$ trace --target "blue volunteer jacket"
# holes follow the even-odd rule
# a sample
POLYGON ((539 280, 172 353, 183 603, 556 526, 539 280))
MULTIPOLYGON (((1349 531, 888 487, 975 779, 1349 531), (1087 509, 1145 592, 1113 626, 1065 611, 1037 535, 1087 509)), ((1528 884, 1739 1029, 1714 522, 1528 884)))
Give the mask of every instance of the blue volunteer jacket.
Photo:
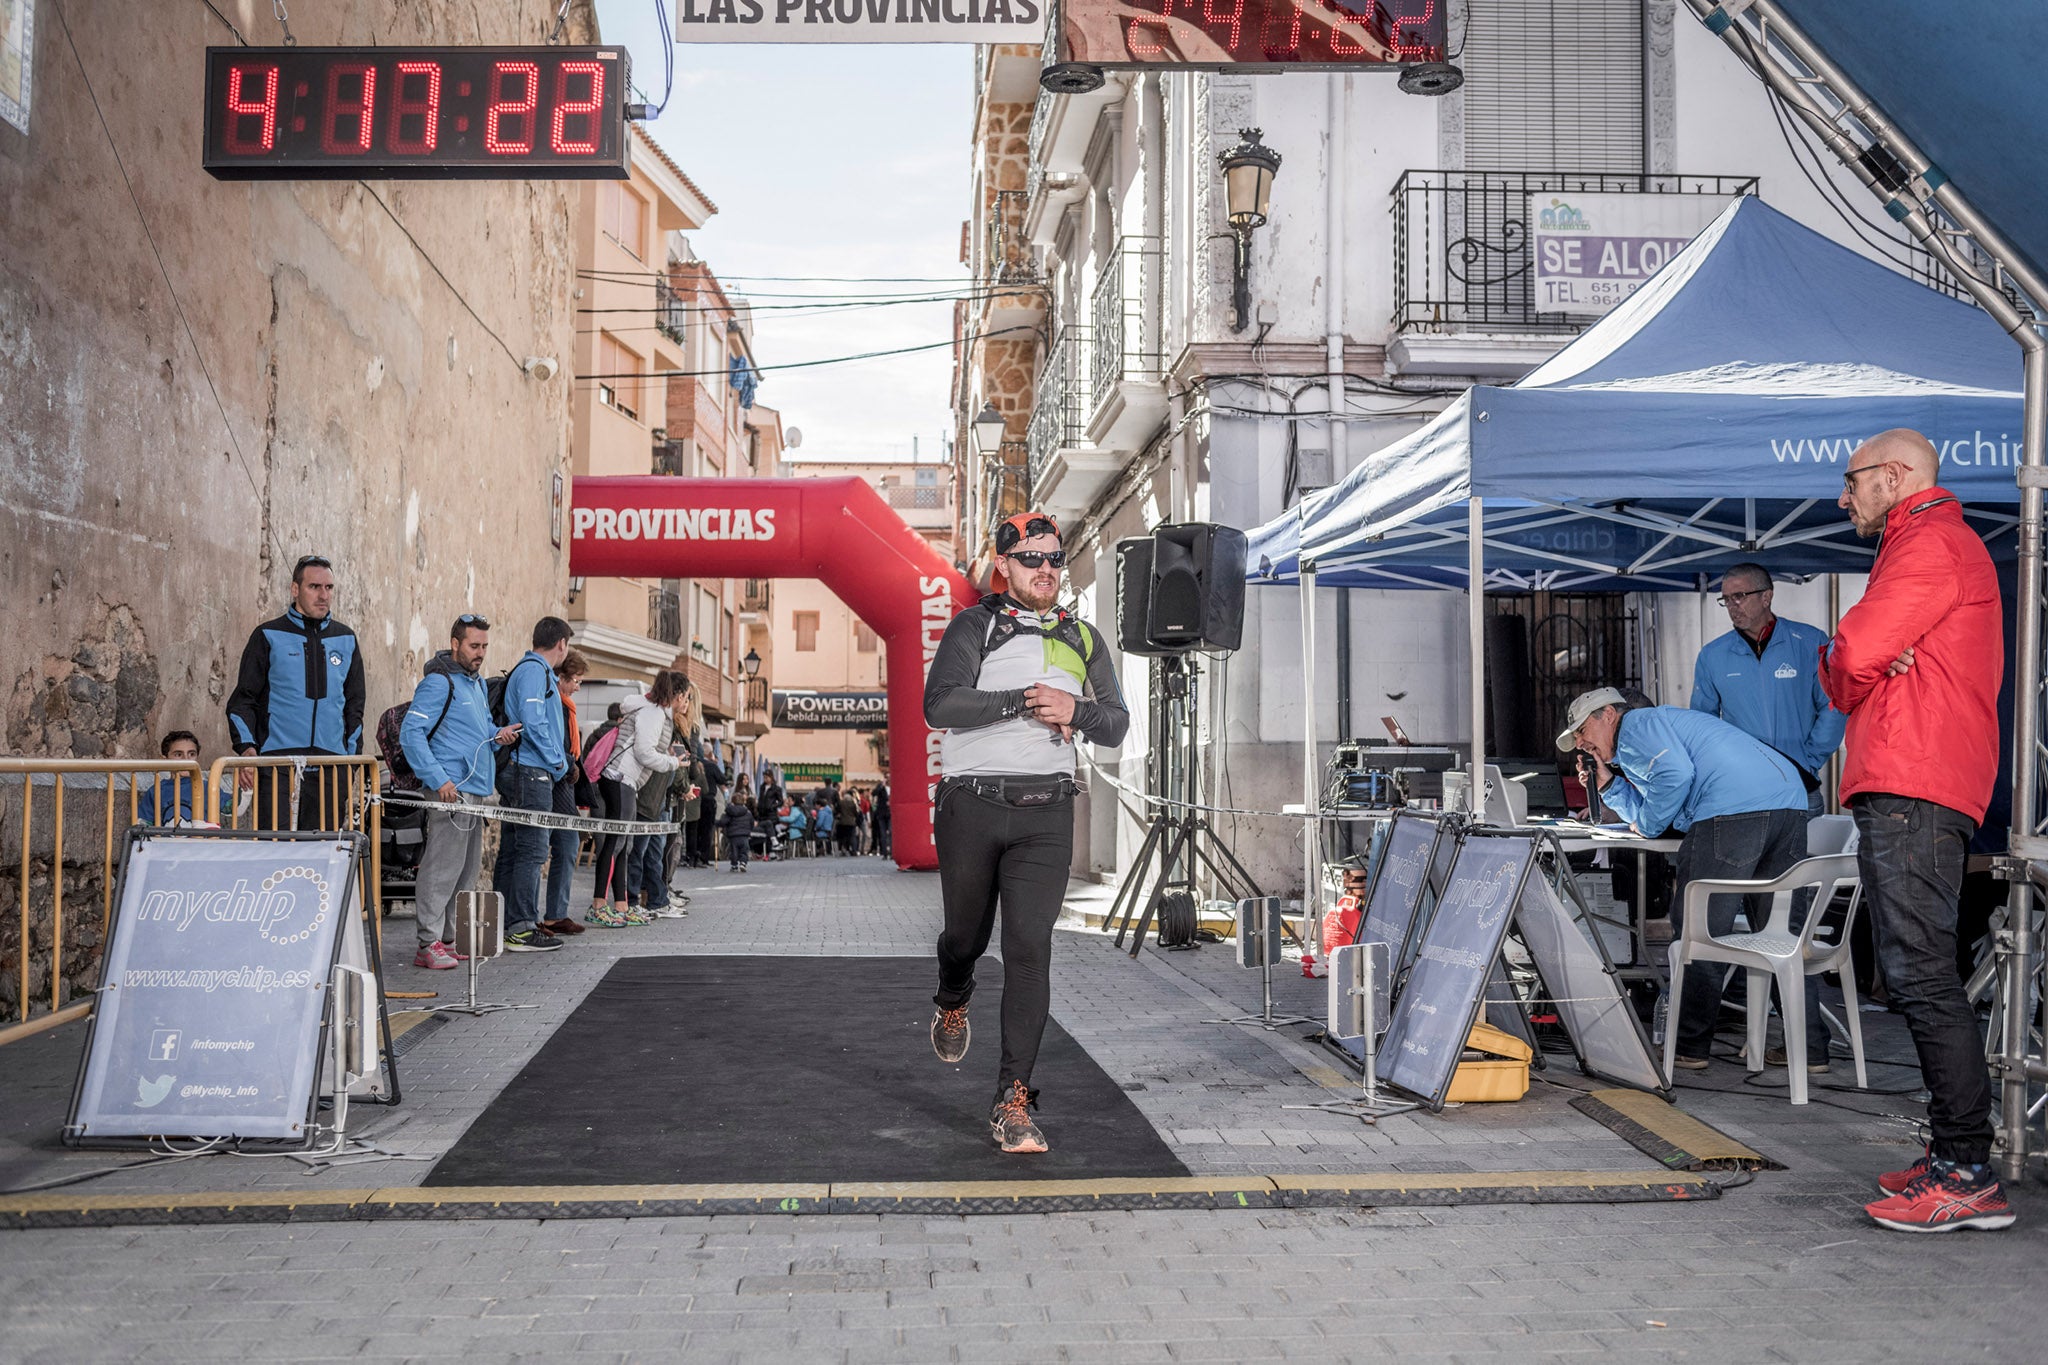
POLYGON ((1817 775, 1843 740, 1848 717, 1832 707, 1820 681, 1817 657, 1830 640, 1825 632, 1799 622, 1778 618, 1759 658, 1739 632, 1732 630, 1703 646, 1695 665, 1691 709, 1717 716, 1783 753, 1808 774, 1817 775))
POLYGON ((361 751, 364 692, 363 666, 352 629, 333 620, 310 621, 294 609, 259 626, 250 636, 241 658, 237 684, 226 709, 236 751, 254 746, 260 753, 354 755, 361 751))
POLYGON ((558 780, 569 771, 563 734, 564 718, 552 666, 539 653, 529 650, 510 671, 504 690, 504 711, 510 722, 523 725, 514 760, 518 764, 545 769, 558 780))
POLYGON ((1805 788, 1789 759, 1729 723, 1697 711, 1672 707, 1653 707, 1628 711, 1619 722, 1613 767, 1617 773, 1599 793, 1608 806, 1645 836, 1655 837, 1668 829, 1687 831, 1700 821, 1725 815, 1784 809, 1806 812, 1805 788))
POLYGON ((400 740, 406 759, 429 794, 437 791, 446 782, 452 781, 460 792, 480 797, 490 795, 496 782, 495 753, 491 741, 498 727, 492 722, 485 680, 457 666, 450 651, 442 650, 429 662, 400 728, 400 740))

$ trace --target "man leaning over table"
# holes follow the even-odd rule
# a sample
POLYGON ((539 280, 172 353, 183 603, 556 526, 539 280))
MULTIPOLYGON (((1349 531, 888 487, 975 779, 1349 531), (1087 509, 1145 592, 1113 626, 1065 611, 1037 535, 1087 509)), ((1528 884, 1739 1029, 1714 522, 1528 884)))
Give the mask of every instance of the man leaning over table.
MULTIPOLYGON (((1717 718, 1686 708, 1632 706, 1618 688, 1587 691, 1572 702, 1557 746, 1561 752, 1581 751, 1580 775, 1616 815, 1649 838, 1674 828, 1683 835, 1676 861, 1675 928, 1682 917, 1684 888, 1694 879, 1770 880, 1806 857, 1806 792, 1792 761, 1762 741, 1717 718)), ((1721 1005, 1723 967, 1697 962, 1686 969, 1679 1018, 1666 1024, 1677 1029, 1676 1064, 1680 1069, 1705 1070, 1721 1005)), ((1806 1049, 1809 1073, 1826 1072, 1828 1041, 1816 991, 1805 991, 1806 1049)), ((1708 898, 1709 933, 1729 934, 1746 898, 1722 893, 1708 898)), ((1760 928, 1769 898, 1751 898, 1751 925, 1760 928)), ((1794 911, 1803 925, 1803 905, 1794 911)))
POLYGON ((1821 814, 1821 772, 1842 740, 1848 717, 1834 708, 1820 682, 1815 656, 1828 640, 1826 632, 1805 623, 1776 616, 1773 610, 1774 582, 1765 566, 1748 562, 1730 567, 1723 576, 1720 599, 1733 629, 1703 646, 1695 662, 1691 709, 1721 718, 1776 749, 1795 764, 1806 790, 1809 815, 1821 814))

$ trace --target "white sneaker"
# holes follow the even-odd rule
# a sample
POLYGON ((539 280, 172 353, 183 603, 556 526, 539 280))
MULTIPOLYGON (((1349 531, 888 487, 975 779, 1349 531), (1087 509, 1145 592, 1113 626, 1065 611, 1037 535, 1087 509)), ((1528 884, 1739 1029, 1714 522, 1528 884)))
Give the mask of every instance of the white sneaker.
POLYGON ((643 912, 652 917, 662 919, 678 919, 687 917, 689 911, 672 903, 671 905, 655 909, 649 909, 643 912))

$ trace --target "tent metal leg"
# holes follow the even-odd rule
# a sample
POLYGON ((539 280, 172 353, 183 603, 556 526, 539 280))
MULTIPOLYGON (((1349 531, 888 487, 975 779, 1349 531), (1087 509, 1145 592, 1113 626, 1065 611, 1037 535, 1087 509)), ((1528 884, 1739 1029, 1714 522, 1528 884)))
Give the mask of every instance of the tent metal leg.
POLYGON ((1470 708, 1471 737, 1467 810, 1476 820, 1484 810, 1486 749, 1485 725, 1486 713, 1485 679, 1484 534, 1483 499, 1475 496, 1468 500, 1468 560, 1470 676, 1471 687, 1470 708))

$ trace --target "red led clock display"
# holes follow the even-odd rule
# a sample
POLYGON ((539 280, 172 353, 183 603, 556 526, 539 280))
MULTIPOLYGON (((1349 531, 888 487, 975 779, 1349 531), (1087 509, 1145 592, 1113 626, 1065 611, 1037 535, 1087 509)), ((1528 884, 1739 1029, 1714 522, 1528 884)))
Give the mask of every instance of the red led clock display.
POLYGON ((1445 0, 1062 0, 1063 59, 1104 67, 1160 65, 1211 69, 1388 66, 1445 60, 1445 0))
POLYGON ((630 66, 623 47, 542 47, 496 48, 208 48, 204 167, 221 179, 411 178, 626 178, 629 149, 624 111, 630 66))

